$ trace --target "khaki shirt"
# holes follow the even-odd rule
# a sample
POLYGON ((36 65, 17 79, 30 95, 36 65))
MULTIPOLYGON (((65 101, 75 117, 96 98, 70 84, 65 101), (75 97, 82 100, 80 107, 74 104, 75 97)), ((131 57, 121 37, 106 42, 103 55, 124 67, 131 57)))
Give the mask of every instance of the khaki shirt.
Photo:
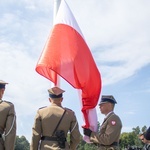
POLYGON ((117 146, 110 146, 112 143, 117 142, 119 143, 119 140, 121 132, 122 127, 122 123, 119 117, 113 112, 110 114, 109 114, 102 124, 100 128, 100 132, 98 133, 92 132, 91 137, 90 135, 90 140, 95 143, 97 143, 101 146, 100 147, 101 150, 104 149, 111 147, 114 147, 114 149, 118 149, 117 146))
POLYGON ((0 150, 14 150, 16 135, 16 119, 14 105, 11 103, 7 101, 4 101, 0 100, 0 134, 3 134, 5 131, 5 140, 4 142, 2 138, 0 138, 0 150))
MULTIPOLYGON (((50 149, 55 150, 60 150, 57 141, 45 141, 47 140, 40 141, 42 135, 43 136, 52 136, 54 130, 62 115, 65 109, 54 104, 53 104, 49 106, 44 108, 39 109, 37 112, 32 130, 32 139, 31 141, 30 150, 38 150, 38 146, 40 149, 41 150, 46 150, 50 149)), ((66 146, 65 150, 70 150, 68 149, 75 150, 80 140, 80 134, 78 125, 76 117, 73 111, 69 109, 65 108, 66 110, 66 112, 59 125, 57 130, 63 130, 65 133, 66 138, 67 136, 68 131, 70 131, 70 140, 69 145, 66 141, 66 146)))

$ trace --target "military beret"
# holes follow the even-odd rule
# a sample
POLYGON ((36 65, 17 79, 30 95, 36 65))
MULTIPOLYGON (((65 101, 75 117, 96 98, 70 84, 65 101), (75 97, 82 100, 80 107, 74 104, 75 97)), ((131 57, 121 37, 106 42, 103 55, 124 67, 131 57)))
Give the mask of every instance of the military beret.
POLYGON ((51 98, 60 98, 64 95, 63 94, 65 91, 58 87, 54 87, 49 89, 48 90, 50 99, 51 98))
POLYGON ((5 88, 5 85, 8 84, 8 83, 2 80, 0 80, 0 88, 5 88))
POLYGON ((108 103, 116 104, 117 103, 115 99, 112 95, 103 95, 101 98, 100 104, 98 105, 105 103, 110 102, 108 103))

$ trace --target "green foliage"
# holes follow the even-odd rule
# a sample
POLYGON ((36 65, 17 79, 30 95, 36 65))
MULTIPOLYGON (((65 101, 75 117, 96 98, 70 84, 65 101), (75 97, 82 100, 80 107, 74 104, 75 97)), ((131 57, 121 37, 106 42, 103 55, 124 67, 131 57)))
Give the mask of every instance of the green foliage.
POLYGON ((84 147, 84 150, 95 150, 99 148, 94 144, 90 144, 86 143, 84 147))
POLYGON ((138 125, 136 128, 132 128, 134 134, 135 133, 136 135, 140 134, 140 127, 138 125))
POLYGON ((121 135, 121 139, 120 146, 124 148, 124 147, 128 147, 129 146, 134 145, 134 143, 135 135, 132 133, 134 132, 130 133, 122 133, 121 135))
POLYGON ((127 147, 128 147, 129 143, 128 137, 128 133, 123 133, 121 134, 120 143, 120 147, 124 148, 127 147))
POLYGON ((122 133, 120 139, 120 148, 122 149, 132 146, 133 147, 137 147, 142 148, 143 147, 143 143, 141 141, 138 137, 138 136, 141 132, 142 134, 144 130, 145 132, 147 128, 145 125, 140 131, 140 127, 138 125, 136 128, 132 128, 133 131, 131 132, 126 133, 122 133))
POLYGON ((29 150, 30 149, 29 146, 30 148, 29 143, 25 137, 26 136, 20 136, 22 137, 16 136, 15 150, 29 150))
POLYGON ((95 150, 99 148, 94 144, 92 143, 89 144, 82 140, 81 140, 77 148, 77 150, 95 150))
POLYGON ((145 125, 143 128, 142 126, 142 133, 145 132, 146 132, 147 128, 145 125))

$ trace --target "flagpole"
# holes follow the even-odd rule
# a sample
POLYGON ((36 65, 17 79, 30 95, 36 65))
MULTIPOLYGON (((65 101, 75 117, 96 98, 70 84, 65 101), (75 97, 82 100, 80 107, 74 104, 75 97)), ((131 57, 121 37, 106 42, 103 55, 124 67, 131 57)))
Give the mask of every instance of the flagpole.
POLYGON ((54 13, 53 18, 53 23, 55 19, 60 5, 61 0, 54 0, 54 11, 53 15, 54 13))
MULTIPOLYGON (((61 1, 62 0, 54 0, 54 6, 53 19, 53 25, 54 23, 55 19, 60 5, 61 1)), ((60 87, 60 78, 58 74, 57 76, 57 81, 56 86, 60 87)))

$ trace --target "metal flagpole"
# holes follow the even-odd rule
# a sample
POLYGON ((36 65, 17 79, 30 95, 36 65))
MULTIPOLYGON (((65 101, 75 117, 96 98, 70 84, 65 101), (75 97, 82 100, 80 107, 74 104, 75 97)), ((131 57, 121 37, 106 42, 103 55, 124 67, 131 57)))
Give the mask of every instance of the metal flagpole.
MULTIPOLYGON (((57 14, 60 4, 61 0, 54 0, 54 11, 53 20, 55 20, 55 18, 57 14)), ((55 21, 53 21, 53 22, 54 22, 55 21)))
MULTIPOLYGON (((54 0, 54 6, 53 19, 53 24, 54 22, 54 21, 56 17, 58 11, 61 1, 62 0, 54 0)), ((57 76, 57 81, 56 86, 60 87, 60 78, 58 74, 57 76)))

